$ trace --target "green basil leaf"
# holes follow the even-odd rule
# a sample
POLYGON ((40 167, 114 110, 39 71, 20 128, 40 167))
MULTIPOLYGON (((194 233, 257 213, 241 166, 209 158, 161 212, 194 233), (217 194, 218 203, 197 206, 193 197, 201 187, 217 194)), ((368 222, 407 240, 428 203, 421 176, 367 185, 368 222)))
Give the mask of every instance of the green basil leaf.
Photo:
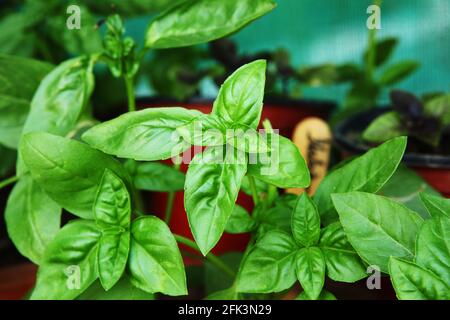
POLYGON ((259 226, 258 232, 262 234, 269 230, 274 229, 279 229, 291 234, 292 232, 292 226, 291 222, 292 218, 292 213, 298 198, 297 196, 290 194, 285 194, 278 197, 275 202, 273 208, 266 209, 262 206, 260 207, 256 207, 253 213, 253 217, 260 223, 260 228, 259 226))
POLYGON ((384 86, 387 86, 395 84, 403 80, 416 71, 419 66, 418 62, 412 61, 404 61, 392 65, 386 68, 379 78, 378 83, 384 86))
POLYGON ((389 271, 392 283, 395 289, 398 298, 402 300, 446 300, 450 299, 450 287, 432 273, 418 266, 414 263, 391 257, 389 261, 389 271))
POLYGON ((280 188, 296 187, 301 188, 309 186, 311 179, 307 165, 300 153, 298 147, 285 137, 273 134, 275 135, 269 135, 270 139, 268 143, 271 149, 270 153, 263 153, 250 155, 248 169, 249 174, 267 183, 272 184, 280 188))
POLYGON ((338 213, 343 227, 347 235, 349 241, 358 253, 367 263, 377 265, 384 272, 388 272, 388 261, 390 256, 402 258, 411 260, 414 256, 416 238, 419 230, 424 220, 416 213, 403 205, 384 197, 366 193, 358 192, 350 192, 352 193, 336 194, 332 195, 333 202, 338 213))
POLYGON ((129 0, 125 1, 121 0, 98 0, 94 1, 88 0, 82 0, 78 2, 80 2, 87 6, 91 11, 102 16, 106 16, 113 13, 116 13, 126 17, 131 16, 138 16, 155 12, 171 6, 185 0, 129 0))
POLYGON ((221 147, 210 147, 203 152, 196 155, 191 162, 187 172, 184 199, 190 227, 195 240, 198 245, 201 252, 205 256, 216 244, 219 240, 232 213, 238 194, 242 180, 246 172, 247 166, 247 160, 244 154, 232 148, 221 147))
POLYGON ((356 252, 348 241, 345 233, 340 223, 339 222, 335 222, 322 229, 319 246, 325 258, 327 274, 332 280, 343 282, 354 282, 366 277, 367 275, 365 266, 356 252))
POLYGON ((160 292, 169 295, 175 296, 187 294, 186 281, 186 277, 182 258, 175 239, 166 224, 159 219, 153 216, 140 217, 132 223, 131 230, 132 235, 129 260, 129 269, 131 273, 131 283, 138 288, 151 293, 160 292))
POLYGON ((93 219, 92 208, 104 170, 108 168, 129 185, 130 179, 121 164, 109 156, 97 151, 82 143, 46 133, 38 132, 26 134, 22 139, 20 147, 20 153, 33 178, 46 193, 57 203, 68 211, 82 218, 93 219))
POLYGON ((374 120, 364 131, 362 136, 364 140, 371 142, 377 143, 384 142, 390 139, 404 135, 408 134, 407 128, 402 124, 400 115, 396 111, 392 111, 381 115, 374 120))
POLYGON ((101 281, 96 281, 85 291, 81 295, 77 297, 77 300, 154 300, 154 295, 134 287, 131 283, 129 276, 123 276, 109 291, 105 291, 100 282, 101 281))
POLYGON ((21 254, 28 258, 36 264, 41 264, 45 249, 60 229, 61 208, 47 196, 37 184, 33 181, 29 175, 24 175, 14 187, 9 197, 5 211, 5 219, 9 237, 21 254))
POLYGON ((270 11, 277 5, 271 0, 234 1, 212 0, 200 0, 196 1, 186 1, 172 7, 155 18, 150 24, 146 34, 145 46, 151 48, 168 48, 189 46, 206 42, 223 37, 229 34, 237 31, 246 25, 270 11))
POLYGON ((239 124, 234 126, 232 130, 227 131, 226 141, 231 145, 237 149, 249 153, 267 153, 270 149, 267 140, 271 138, 269 138, 263 134, 259 134, 256 130, 246 125, 239 124))
POLYGON ((41 131, 51 133, 57 135, 64 136, 73 129, 89 99, 94 87, 93 67, 94 61, 90 56, 84 56, 66 61, 59 65, 44 78, 33 97, 29 116, 24 126, 23 133, 41 131))
MULTIPOLYGON (((398 44, 398 40, 397 38, 389 37, 390 38, 383 39, 379 41, 377 41, 375 51, 376 52, 375 59, 375 65, 378 66, 383 65, 389 58, 393 53, 395 49, 398 44)), ((366 51, 364 54, 364 59, 367 63, 367 58, 368 54, 366 51)))
POLYGON ((131 199, 125 184, 122 180, 109 169, 105 169, 94 201, 93 210, 96 221, 101 228, 106 229, 115 226, 127 229, 130 225, 131 211, 131 199))
POLYGON ((450 94, 444 94, 436 97, 425 103, 424 110, 426 114, 434 117, 440 119, 443 125, 445 126, 450 124, 450 94))
POLYGON ((124 272, 126 265, 130 248, 130 235, 129 231, 118 232, 106 230, 104 230, 99 242, 98 253, 98 270, 100 281, 104 289, 107 290, 111 289, 121 277, 124 272))
POLYGON ((289 288, 296 282, 295 265, 295 257, 299 248, 290 234, 279 230, 270 230, 259 239, 243 262, 237 278, 237 292, 262 293, 279 292, 289 288))
POLYGON ((16 149, 18 145, 22 131, 24 125, 30 109, 30 102, 34 93, 45 76, 52 69, 52 65, 37 60, 22 58, 0 54, 0 113, 3 115, 0 118, 0 143, 10 148, 16 149))
POLYGON ((63 300, 74 299, 90 286, 98 278, 97 267, 97 256, 98 242, 101 235, 96 226, 95 222, 84 220, 77 220, 71 222, 63 227, 47 248, 45 252, 44 258, 39 268, 37 276, 37 282, 30 299, 40 300, 44 299, 49 300, 63 300))
POLYGON ((185 176, 184 173, 171 166, 157 162, 141 162, 136 164, 134 168, 129 170, 131 176, 132 176, 135 187, 140 190, 169 192, 170 191, 179 191, 184 189, 185 176))
MULTIPOLYGON (((316 300, 337 300, 335 296, 331 293, 323 289, 319 296, 316 300)), ((310 298, 306 292, 304 291, 298 295, 296 299, 297 300, 315 300, 311 298, 310 298)))
POLYGON ((206 300, 238 300, 242 299, 242 295, 236 291, 236 286, 229 287, 230 288, 215 292, 209 295, 204 299, 206 300))
POLYGON ((315 244, 318 242, 320 235, 320 217, 315 204, 309 197, 305 192, 301 195, 300 195, 293 211, 291 223, 293 236, 297 243, 303 246, 310 246, 315 244))
POLYGON ((435 217, 444 216, 450 218, 450 200, 442 197, 440 196, 435 196, 424 193, 420 193, 420 197, 423 203, 430 214, 431 216, 435 217))
POLYGON ((370 192, 375 193, 389 180, 396 170, 403 156, 406 147, 407 137, 399 137, 390 140, 379 146, 372 149, 326 176, 319 186, 313 198, 317 204, 323 223, 327 224, 336 221, 338 217, 332 203, 330 195, 333 193, 338 193, 356 191, 370 192))
MULTIPOLYGON (((269 186, 268 184, 256 178, 254 178, 256 187, 258 194, 265 193, 267 193, 269 186)), ((242 191, 248 195, 252 196, 252 191, 250 185, 249 178, 247 175, 243 178, 241 186, 241 191, 242 191)))
POLYGON ((185 141, 192 145, 201 146, 215 146, 224 145, 226 142, 226 132, 227 128, 223 121, 219 116, 212 114, 205 114, 195 119, 183 126, 177 128, 177 132, 182 136, 185 141))
POLYGON ((231 216, 229 218, 225 228, 225 231, 232 234, 237 234, 250 232, 256 229, 257 223, 249 214, 244 208, 238 205, 235 205, 232 212, 231 216))
POLYGON ((220 89, 218 96, 214 102, 212 114, 216 115, 223 119, 228 125, 239 124, 247 125, 255 130, 259 123, 261 115, 263 102, 265 84, 266 60, 258 60, 241 67, 228 77, 220 89))
POLYGON ((433 272, 446 283, 450 284, 450 219, 447 217, 436 217, 426 221, 422 227, 418 235, 416 249, 415 263, 428 270, 433 272))
POLYGON ((320 249, 316 247, 310 247, 308 248, 304 248, 299 250, 296 257, 296 271, 297 277, 302 287, 308 296, 315 300, 319 297, 323 287, 325 278, 325 259, 320 249))
POLYGON ((177 155, 186 150, 189 146, 175 130, 201 115, 199 111, 186 109, 177 107, 168 107, 166 108, 150 108, 145 110, 123 114, 117 118, 100 124, 92 128, 83 134, 82 139, 95 148, 109 154, 115 155, 122 158, 129 158, 137 160, 150 161, 167 159, 177 155))

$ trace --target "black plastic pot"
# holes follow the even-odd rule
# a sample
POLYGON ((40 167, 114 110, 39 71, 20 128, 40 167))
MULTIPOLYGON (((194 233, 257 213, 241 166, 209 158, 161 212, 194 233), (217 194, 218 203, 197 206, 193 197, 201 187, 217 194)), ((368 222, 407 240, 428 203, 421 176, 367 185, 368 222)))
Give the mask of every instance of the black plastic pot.
MULTIPOLYGON (((348 118, 337 125, 334 130, 334 137, 336 144, 341 151, 343 156, 347 157, 364 153, 370 148, 361 138, 362 133, 375 118, 382 114, 392 109, 386 108, 378 108, 356 114, 348 118)), ((420 175, 433 187, 447 197, 450 197, 450 156, 433 154, 424 154, 407 151, 402 160, 404 164, 413 169, 420 175)))

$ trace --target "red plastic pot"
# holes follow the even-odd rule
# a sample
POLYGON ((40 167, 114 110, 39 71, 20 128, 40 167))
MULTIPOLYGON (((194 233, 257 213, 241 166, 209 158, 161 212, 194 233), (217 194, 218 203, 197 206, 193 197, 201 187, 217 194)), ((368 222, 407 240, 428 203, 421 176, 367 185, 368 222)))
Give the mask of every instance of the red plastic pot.
MULTIPOLYGON (((285 100, 281 99, 273 100, 268 99, 264 105, 261 120, 268 119, 270 120, 274 129, 278 129, 281 135, 291 138, 294 127, 302 120, 308 117, 319 117, 324 119, 328 118, 336 104, 330 102, 326 102, 302 100, 285 100)), ((167 99, 148 99, 138 101, 138 106, 140 109, 165 106, 178 106, 190 109, 196 109, 205 113, 211 113, 213 102, 212 100, 193 100, 186 102, 178 102, 167 99)), ((171 221, 169 226, 174 233, 193 239, 184 208, 183 192, 177 192, 174 203, 171 221)), ((219 242, 211 252, 218 254, 233 251, 244 251, 250 236, 245 234, 235 235, 225 233, 219 242)), ((146 201, 146 205, 149 212, 162 216, 165 211, 167 197, 167 193, 159 193, 155 192, 150 194, 146 201)), ((251 212, 253 206, 251 197, 241 192, 238 197, 237 203, 251 212)), ((180 169, 186 173, 187 165, 182 165, 180 169)))
MULTIPOLYGON (((434 188, 444 196, 450 199, 450 156, 431 154, 422 154, 411 152, 407 150, 403 158, 402 162, 422 176, 427 183, 434 188)), ((350 117, 336 126, 334 132, 334 138, 338 147, 342 151, 342 155, 345 157, 361 154, 367 151, 370 148, 360 140, 361 134, 374 119, 380 115, 390 110, 389 108, 379 108, 356 114, 350 117)))
POLYGON ((18 265, 13 265, 6 267, 0 268, 0 300, 14 300, 23 299, 26 295, 33 287, 35 283, 36 277, 37 267, 30 263, 25 263, 18 265))

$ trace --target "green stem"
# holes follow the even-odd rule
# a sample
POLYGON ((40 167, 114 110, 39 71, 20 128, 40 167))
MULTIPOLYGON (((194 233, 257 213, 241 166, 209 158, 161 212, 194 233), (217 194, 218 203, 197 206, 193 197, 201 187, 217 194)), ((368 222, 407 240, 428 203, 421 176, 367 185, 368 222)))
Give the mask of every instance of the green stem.
POLYGON ((0 189, 16 182, 20 179, 19 178, 18 176, 14 176, 12 177, 11 177, 2 181, 0 181, 0 189))
MULTIPOLYGON (((235 272, 228 266, 218 257, 214 255, 210 252, 205 258, 217 267, 229 275, 233 278, 236 276, 235 272)), ((196 243, 193 241, 180 235, 174 234, 174 236, 177 242, 181 243, 199 252, 201 252, 200 251, 196 243)))
MULTIPOLYGON (((276 198, 277 194, 277 187, 271 184, 270 184, 268 188, 268 191, 266 201, 266 205, 269 206, 271 205, 272 201, 276 198)), ((269 119, 265 119, 263 122, 263 126, 267 133, 272 134, 273 132, 273 128, 271 123, 269 119)))
POLYGON ((128 101, 128 110, 129 112, 136 111, 135 97, 134 88, 134 79, 135 78, 131 77, 124 76, 124 79, 127 93, 128 101))
POLYGON ((255 205, 255 206, 259 204, 259 198, 257 190, 255 181, 253 176, 249 175, 248 174, 248 178, 250 187, 252 194, 253 201, 255 205))
MULTIPOLYGON (((366 75, 367 79, 372 80, 373 78, 373 74, 375 69, 376 55, 376 39, 377 29, 370 29, 368 35, 368 50, 367 54, 366 71, 366 75)), ((375 0, 374 4, 380 7, 381 5, 381 0, 375 0)))
MULTIPOLYGON (((166 205, 165 218, 166 225, 170 223, 170 221, 173 209, 174 202, 176 193, 175 191, 172 191, 168 193, 168 197, 166 205)), ((180 163, 176 163, 175 165, 174 163, 174 168, 178 170, 180 169, 180 163)))

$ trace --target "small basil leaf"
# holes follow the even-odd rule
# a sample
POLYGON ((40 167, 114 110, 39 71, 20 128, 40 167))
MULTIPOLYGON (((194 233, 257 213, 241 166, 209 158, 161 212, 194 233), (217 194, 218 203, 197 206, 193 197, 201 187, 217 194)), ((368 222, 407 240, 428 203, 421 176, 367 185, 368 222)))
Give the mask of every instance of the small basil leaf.
POLYGON ((257 222, 249 214, 244 208, 238 205, 235 205, 226 225, 225 230, 227 232, 233 234, 245 233, 253 231, 257 226, 257 222))
POLYGON ((201 146, 215 146, 224 145, 226 142, 226 132, 227 128, 223 121, 219 116, 212 114, 205 114, 195 119, 183 126, 177 128, 177 132, 182 136, 185 141, 192 145, 201 146))
POLYGON ((249 23, 270 11, 277 5, 271 0, 234 1, 212 0, 199 0, 197 1, 185 1, 172 7, 155 18, 150 24, 146 34, 145 46, 152 48, 168 48, 189 46, 206 42, 223 37, 240 29, 249 23))
POLYGON ((333 194, 332 197, 335 207, 339 214, 340 220, 347 235, 349 241, 358 253, 367 263, 377 265, 384 272, 388 272, 388 261, 390 256, 402 258, 411 260, 414 257, 416 238, 423 221, 418 214, 404 206, 394 201, 384 197, 366 193, 358 192, 340 194, 333 194))
MULTIPOLYGON (((375 65, 378 66, 383 65, 389 58, 392 54, 396 47, 398 43, 398 39, 390 37, 390 38, 383 39, 379 41, 377 41, 375 50, 376 54, 375 61, 375 65)), ((368 52, 364 52, 364 60, 367 61, 368 52)))
POLYGON ((141 162, 136 164, 136 166, 131 173, 135 187, 140 190, 169 192, 170 191, 179 191, 184 189, 185 175, 180 171, 171 166, 157 162, 141 162))
POLYGON ((243 262, 237 278, 237 292, 262 293, 279 292, 289 288, 296 282, 295 265, 295 257, 298 250, 299 249, 291 235, 285 232, 278 230, 270 230, 259 239, 243 262))
POLYGON ((270 139, 268 143, 271 149, 269 153, 252 154, 249 158, 248 173, 253 176, 267 183, 272 184, 280 188, 296 187, 300 188, 307 187, 310 183, 311 179, 307 165, 300 153, 296 145, 290 140, 282 136, 275 135, 269 135, 270 139))
POLYGON ((310 298, 314 300, 318 298, 322 290, 324 284, 325 276, 325 259, 320 249, 316 247, 311 247, 305 248, 299 250, 296 257, 296 271, 297 277, 302 287, 310 298))
POLYGON ((131 281, 134 286, 150 293, 161 292, 165 294, 175 296, 187 294, 186 281, 186 277, 182 258, 175 239, 167 225, 159 219, 153 216, 148 216, 139 218, 132 223, 131 230, 131 243, 129 261, 129 268, 131 275, 131 281))
POLYGON ((204 256, 216 245, 219 240, 232 213, 238 194, 242 180, 246 172, 247 166, 247 160, 244 154, 232 148, 225 148, 221 147, 211 147, 194 157, 189 166, 186 177, 185 192, 184 199, 190 227, 195 240, 204 256))
POLYGON ((98 188, 93 207, 93 210, 96 221, 99 226, 106 229, 112 226, 119 226, 126 229, 129 227, 131 214, 131 203, 130 196, 126 187, 122 180, 109 169, 105 169, 98 188))
POLYGON ((444 282, 431 272, 420 267, 413 263, 392 257, 389 259, 389 271, 392 283, 395 289, 398 298, 402 300, 450 300, 450 287, 444 282))
MULTIPOLYGON (((335 296, 331 293, 323 289, 319 296, 316 300, 337 300, 335 296)), ((296 300, 315 300, 311 298, 310 298, 306 292, 304 290, 303 292, 299 294, 296 298, 296 300)))
POLYGON ((267 142, 267 136, 260 134, 255 130, 248 126, 239 124, 234 126, 232 130, 227 131, 227 135, 226 139, 228 143, 237 149, 249 153, 267 153, 270 149, 267 142))
POLYGON ((447 217, 436 217, 426 221, 422 227, 418 235, 416 249, 415 263, 434 273, 442 279, 445 283, 450 284, 450 219, 447 217))
POLYGON ((95 148, 109 154, 115 155, 122 158, 129 158, 137 160, 150 161, 167 159, 177 155, 186 150, 189 146, 175 130, 201 115, 199 111, 192 110, 176 107, 168 107, 166 108, 150 108, 145 110, 123 114, 117 118, 98 125, 92 128, 83 134, 82 139, 95 148))
POLYGON ((423 203, 430 214, 430 215, 434 217, 445 216, 449 218, 450 218, 450 200, 439 196, 435 196, 424 193, 420 193, 420 197, 423 203))
POLYGON ((408 131, 404 125, 402 124, 400 115, 396 112, 392 111, 393 112, 388 112, 378 117, 367 127, 363 133, 363 139, 367 141, 377 143, 384 142, 390 139, 404 135, 408 135, 408 131))
POLYGON ((77 220, 71 222, 63 227, 50 244, 45 252, 44 258, 38 270, 36 286, 33 291, 30 299, 35 300, 63 300, 74 299, 90 286, 98 278, 97 267, 97 258, 98 242, 101 235, 93 221, 81 220, 77 220))
POLYGON ((360 258, 347 239, 347 237, 340 223, 339 222, 335 222, 322 229, 321 237, 319 242, 319 246, 325 258, 327 274, 332 280, 343 282, 354 282, 366 277, 366 269, 360 258))
POLYGON ((414 73, 419 66, 418 62, 412 61, 404 61, 392 65, 387 67, 381 75, 378 81, 379 85, 387 86, 392 85, 401 81, 408 77, 410 74, 414 73))
POLYGON ((154 300, 154 295, 134 287, 131 283, 129 276, 123 276, 110 290, 106 291, 104 289, 101 285, 100 281, 96 281, 85 291, 81 295, 77 297, 77 300, 154 300))
POLYGON ((104 230, 99 242, 98 253, 98 269, 100 281, 105 290, 110 290, 118 281, 124 272, 128 257, 130 246, 130 235, 129 231, 119 232, 107 232, 110 230, 104 230))
POLYGON ((293 236, 297 243, 303 246, 308 246, 316 244, 318 242, 320 235, 320 217, 315 204, 309 197, 306 193, 302 193, 304 194, 300 195, 293 211, 291 223, 293 236))
POLYGON ((363 155, 355 159, 329 174, 320 184, 313 198, 317 204, 323 223, 327 224, 336 221, 338 217, 332 203, 330 195, 333 193, 338 193, 354 191, 377 192, 390 178, 396 170, 403 156, 406 146, 406 137, 399 137, 390 140, 378 147, 370 150, 363 155))
POLYGON ((29 175, 24 175, 14 187, 9 197, 5 211, 5 219, 9 237, 21 254, 28 258, 36 264, 40 264, 47 246, 58 232, 60 228, 61 208, 47 196, 37 184, 33 181, 29 175))
MULTIPOLYGON (((268 184, 256 178, 254 178, 256 187, 258 194, 265 193, 267 193, 269 187, 268 184)), ((248 195, 252 196, 252 191, 250 186, 249 177, 247 176, 245 176, 242 181, 241 187, 241 191, 242 191, 248 195)))
POLYGON ((237 70, 225 81, 220 90, 217 98, 214 103, 212 113, 222 118, 228 125, 239 124, 247 125, 255 130, 259 123, 262 110, 265 82, 266 60, 258 60, 241 67, 237 70))
POLYGON ((104 171, 107 167, 129 185, 130 179, 121 164, 109 156, 91 148, 83 143, 42 132, 28 133, 21 139, 20 152, 27 167, 30 171, 33 178, 46 193, 57 203, 68 211, 82 218, 93 219, 92 206, 104 171))

